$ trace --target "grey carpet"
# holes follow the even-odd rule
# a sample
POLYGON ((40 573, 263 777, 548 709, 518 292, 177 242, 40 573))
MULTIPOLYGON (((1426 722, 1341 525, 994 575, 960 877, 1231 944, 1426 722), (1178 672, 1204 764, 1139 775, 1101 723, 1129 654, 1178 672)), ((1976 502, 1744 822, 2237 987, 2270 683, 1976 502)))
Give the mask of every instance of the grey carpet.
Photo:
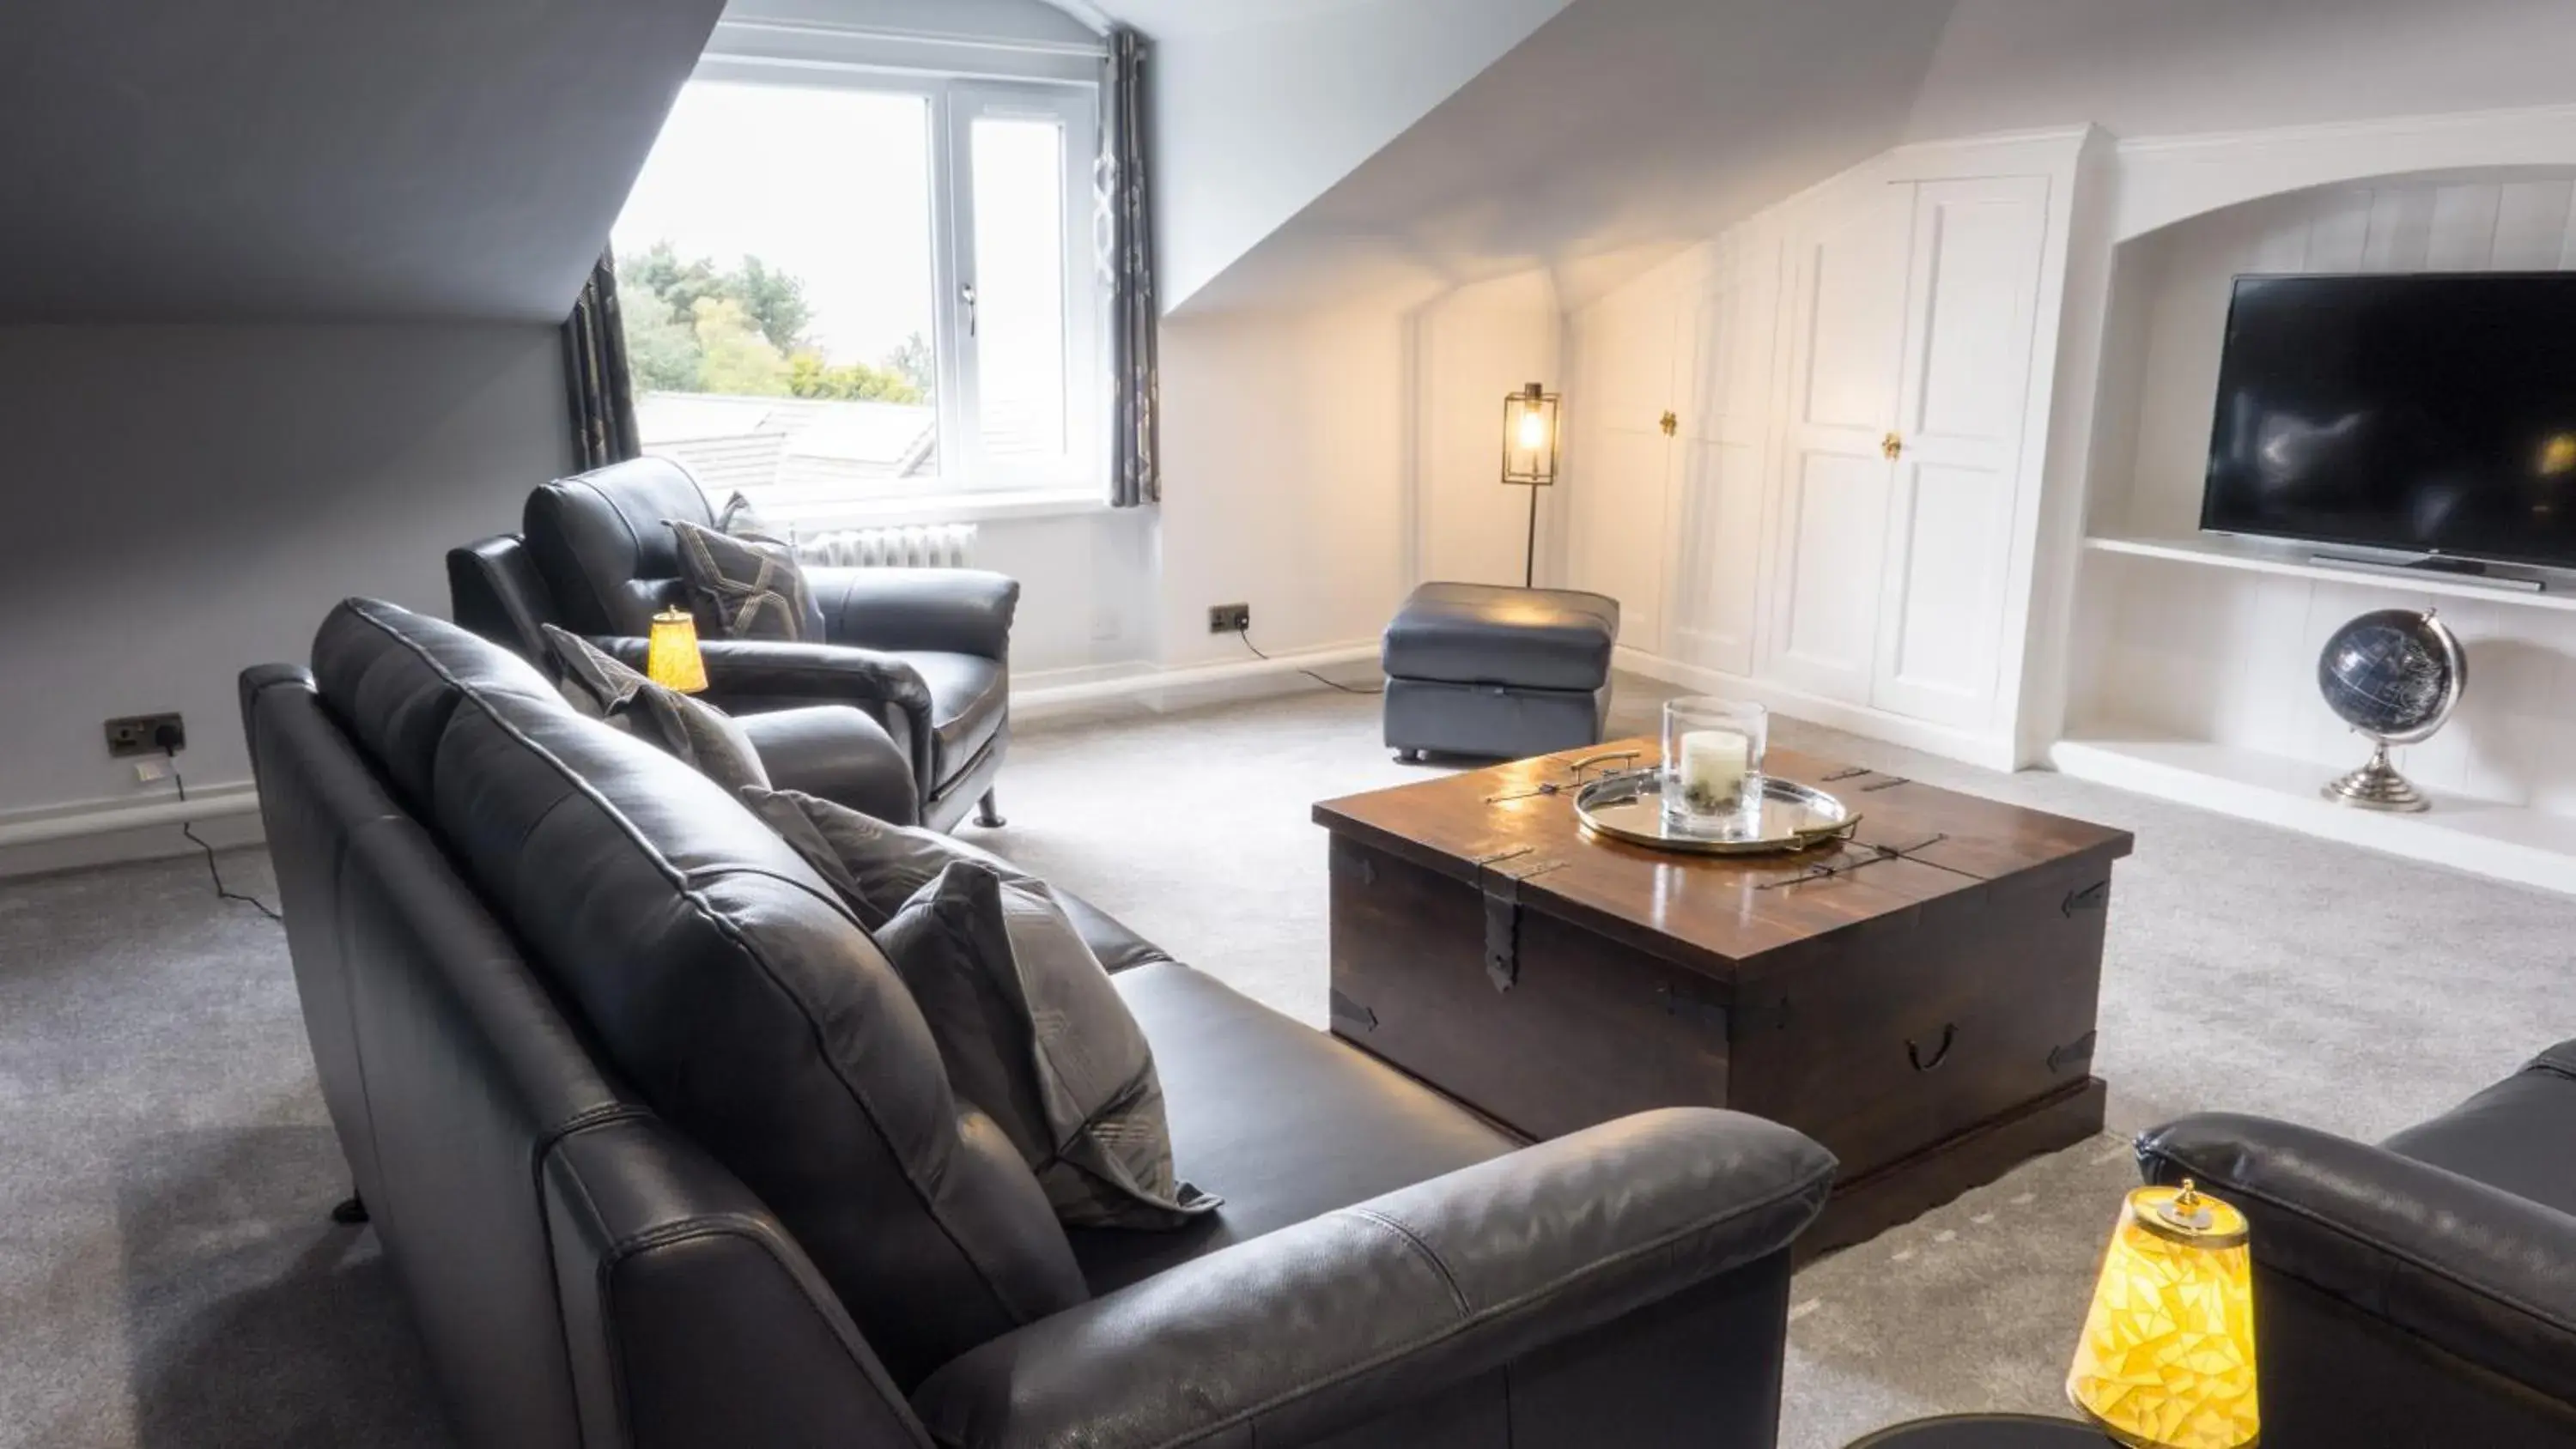
MULTIPOLYGON (((314 1089, 280 933, 256 913, 210 899, 200 861, 180 860, 0 885, 0 1445, 219 1446, 441 1443, 418 1349, 370 1236, 326 1222, 346 1179, 314 1089)), ((2576 1029, 2564 948, 2576 903, 2038 773, 2004 777, 1784 721, 1782 741, 1961 789, 2132 828, 2140 847, 2116 874, 2097 1070, 2111 1082, 2115 1135, 2200 1106, 2266 1111, 2369 1138, 2435 1112, 2576 1029)), ((1025 726, 1001 790, 1010 826, 970 835, 1077 890, 1193 963, 1312 1023, 1323 1020, 1325 969, 1323 839, 1306 814, 1315 799, 1423 777, 1378 749, 1373 700, 1317 692, 1163 715, 1129 707, 1025 726)), ((1924 1413, 1985 1408, 2053 1411, 2097 1254, 2133 1169, 2119 1134, 2048 1158, 1798 1276, 1782 1444, 1827 1449, 1883 1423, 1924 1413)), ((1617 727, 1646 732, 1661 687, 1623 679, 1617 727)), ((226 869, 274 900, 262 857, 228 852, 226 869)))

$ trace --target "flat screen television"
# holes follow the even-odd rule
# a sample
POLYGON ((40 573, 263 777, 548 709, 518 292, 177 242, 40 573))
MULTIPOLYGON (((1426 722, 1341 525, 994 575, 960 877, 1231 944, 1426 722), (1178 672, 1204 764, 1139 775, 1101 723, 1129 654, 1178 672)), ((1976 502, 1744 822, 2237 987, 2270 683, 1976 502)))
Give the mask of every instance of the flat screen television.
POLYGON ((2576 274, 2448 274, 2391 276, 2246 276, 2236 279, 2225 339, 2201 521, 2205 530, 2458 558, 2576 568, 2576 274))

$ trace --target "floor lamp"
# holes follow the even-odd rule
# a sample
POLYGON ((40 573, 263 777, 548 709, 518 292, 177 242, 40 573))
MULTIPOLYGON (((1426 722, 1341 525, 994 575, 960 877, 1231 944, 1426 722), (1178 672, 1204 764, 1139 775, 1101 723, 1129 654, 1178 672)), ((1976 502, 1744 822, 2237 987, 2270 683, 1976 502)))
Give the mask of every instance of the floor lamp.
POLYGON ((1546 392, 1541 382, 1530 382, 1524 389, 1507 395, 1505 406, 1505 432, 1502 483, 1530 488, 1528 538, 1525 550, 1525 587, 1534 586, 1535 542, 1538 488, 1554 486, 1558 469, 1560 395, 1546 392))

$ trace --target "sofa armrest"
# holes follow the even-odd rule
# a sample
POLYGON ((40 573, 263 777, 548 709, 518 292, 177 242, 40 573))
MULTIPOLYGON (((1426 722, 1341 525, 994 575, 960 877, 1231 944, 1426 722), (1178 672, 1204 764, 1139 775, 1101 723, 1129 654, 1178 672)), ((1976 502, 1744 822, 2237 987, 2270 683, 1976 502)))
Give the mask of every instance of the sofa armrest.
POLYGON ((453 621, 476 634, 513 650, 551 676, 556 673, 540 625, 555 616, 551 597, 525 545, 516 535, 501 535, 449 550, 446 561, 453 621))
POLYGON ((2141 1170, 2153 1182, 2172 1183, 2187 1175, 2247 1212, 2257 1266, 2301 1281, 2362 1315, 2382 1321, 2454 1355, 2560 1399, 2576 1400, 2576 1216, 2382 1148, 2278 1121, 2234 1114, 2201 1114, 2159 1127, 2138 1139, 2141 1170))
POLYGON ((834 705, 779 710, 747 715, 739 719, 775 789, 795 790, 843 805, 894 825, 918 824, 918 794, 911 759, 877 720, 852 706, 834 705))
POLYGON ((894 1383, 809 1259, 758 1199, 698 1147, 657 1119, 638 1115, 601 1117, 564 1134, 544 1153, 539 1176, 572 1376, 587 1444, 854 1444, 928 1447, 928 1439, 894 1383))
POLYGON ((1021 586, 1016 579, 996 572, 966 569, 857 568, 812 567, 804 570, 832 642, 888 650, 917 650, 968 654, 995 660, 1005 659, 1021 586))
MULTIPOLYGON (((905 749, 910 757, 917 800, 929 798, 935 779, 933 700, 926 682, 909 661, 873 650, 835 644, 757 640, 717 639, 700 642, 708 684, 705 700, 740 718, 778 709, 830 704, 854 705, 891 724, 896 710, 906 727, 905 749)), ((649 642, 629 635, 595 638, 594 643, 637 670, 645 669, 649 642)))
POLYGON ((1441 1390, 1783 1251, 1822 1207, 1836 1164, 1829 1152, 1790 1129, 1731 1112, 1670 1108, 1563 1137, 1212 1253, 983 1345, 939 1370, 914 1393, 914 1409, 939 1443, 957 1449, 1172 1449, 1193 1444, 1305 1443, 1441 1390))

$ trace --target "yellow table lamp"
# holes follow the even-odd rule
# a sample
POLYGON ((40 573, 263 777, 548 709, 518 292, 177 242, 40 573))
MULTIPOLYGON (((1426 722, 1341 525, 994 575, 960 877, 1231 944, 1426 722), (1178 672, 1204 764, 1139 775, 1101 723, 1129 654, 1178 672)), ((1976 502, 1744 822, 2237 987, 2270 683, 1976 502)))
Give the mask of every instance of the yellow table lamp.
POLYGON ((2199 1193, 2188 1179, 2179 1187, 2144 1187, 2129 1193, 2114 1232, 2066 1387, 2074 1406, 2095 1428, 2133 1449, 2245 1449, 2260 1437, 2247 1219, 2234 1206, 2199 1193))
POLYGON ((653 615, 649 641, 647 674, 654 682, 688 694, 702 691, 709 687, 693 615, 684 609, 670 608, 653 615))

